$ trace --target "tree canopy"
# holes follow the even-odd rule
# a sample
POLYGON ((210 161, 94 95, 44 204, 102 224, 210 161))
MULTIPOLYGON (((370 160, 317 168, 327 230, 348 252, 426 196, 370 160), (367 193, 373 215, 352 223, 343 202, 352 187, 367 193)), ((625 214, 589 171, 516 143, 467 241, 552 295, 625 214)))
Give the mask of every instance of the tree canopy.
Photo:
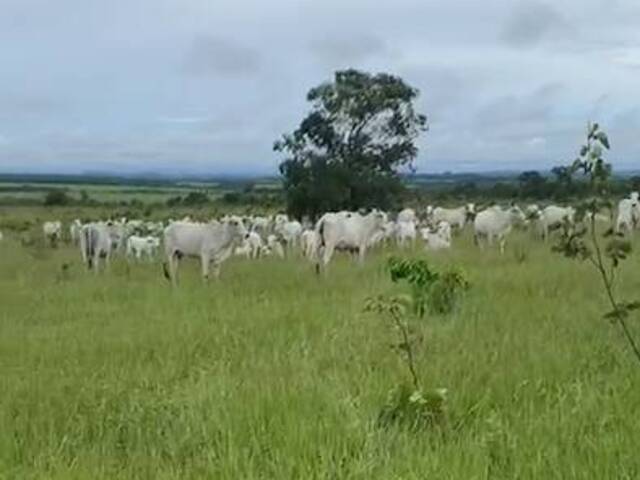
POLYGON ((373 207, 390 208, 404 189, 398 172, 402 166, 411 169, 418 152, 416 140, 420 133, 427 129, 427 117, 414 111, 414 102, 420 93, 397 76, 381 73, 375 75, 351 69, 336 72, 333 80, 310 90, 306 98, 312 105, 311 110, 295 131, 275 142, 274 149, 288 156, 280 165, 288 211, 297 216, 307 215, 314 217, 325 211, 373 207))

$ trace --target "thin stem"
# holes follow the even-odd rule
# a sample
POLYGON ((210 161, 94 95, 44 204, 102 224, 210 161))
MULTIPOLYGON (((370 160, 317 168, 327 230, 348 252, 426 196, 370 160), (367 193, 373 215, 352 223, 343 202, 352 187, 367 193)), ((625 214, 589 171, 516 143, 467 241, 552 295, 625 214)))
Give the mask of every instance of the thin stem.
POLYGON ((640 351, 627 325, 616 301, 614 296, 612 280, 607 273, 604 263, 602 252, 597 238, 595 226, 595 213, 591 217, 591 233, 592 241, 596 255, 596 260, 591 259, 593 264, 597 269, 601 275, 608 299, 613 309, 616 318, 622 329, 625 336, 635 355, 637 360, 640 362, 640 351))
POLYGON ((405 350, 407 354, 407 362, 410 373, 412 377, 413 384, 415 389, 418 390, 420 389, 419 381, 415 367, 414 360, 413 352, 411 346, 408 332, 406 327, 401 320, 393 310, 391 314, 396 326, 400 332, 402 337, 403 343, 406 346, 405 350))

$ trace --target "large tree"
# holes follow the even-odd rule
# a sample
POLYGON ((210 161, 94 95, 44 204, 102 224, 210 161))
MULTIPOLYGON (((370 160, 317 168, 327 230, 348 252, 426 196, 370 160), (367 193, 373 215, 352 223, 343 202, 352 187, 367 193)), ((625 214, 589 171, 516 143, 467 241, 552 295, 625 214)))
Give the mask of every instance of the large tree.
POLYGON ((314 217, 325 211, 373 207, 388 208, 397 200, 404 188, 399 175, 400 167, 411 167, 418 151, 415 141, 420 132, 427 129, 426 117, 414 110, 414 102, 420 92, 396 76, 382 73, 374 75, 352 69, 336 72, 333 82, 325 83, 309 91, 307 99, 312 105, 311 110, 294 132, 285 135, 273 145, 275 150, 285 153, 287 157, 280 165, 288 211, 297 216, 307 215, 314 217))

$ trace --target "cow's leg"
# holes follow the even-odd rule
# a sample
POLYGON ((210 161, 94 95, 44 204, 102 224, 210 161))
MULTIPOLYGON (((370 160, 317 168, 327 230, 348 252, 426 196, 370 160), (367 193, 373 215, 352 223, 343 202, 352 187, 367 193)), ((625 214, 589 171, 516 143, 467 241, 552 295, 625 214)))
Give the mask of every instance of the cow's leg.
POLYGON ((499 244, 500 254, 503 255, 505 251, 506 241, 506 236, 503 236, 499 237, 499 244))
POLYGON ((219 280, 220 276, 220 263, 216 261, 213 261, 212 265, 213 273, 213 277, 216 281, 219 280))
POLYGON ((359 265, 363 265, 364 263, 365 256, 366 252, 366 245, 361 245, 358 249, 358 261, 359 265))
POLYGON ((207 283, 209 278, 209 272, 211 260, 209 256, 207 255, 203 255, 201 256, 201 260, 202 276, 203 282, 207 283))
POLYGON ((168 274, 168 278, 171 282, 172 286, 177 287, 177 278, 179 262, 178 252, 173 251, 167 254, 168 272, 167 272, 165 268, 165 277, 168 274))

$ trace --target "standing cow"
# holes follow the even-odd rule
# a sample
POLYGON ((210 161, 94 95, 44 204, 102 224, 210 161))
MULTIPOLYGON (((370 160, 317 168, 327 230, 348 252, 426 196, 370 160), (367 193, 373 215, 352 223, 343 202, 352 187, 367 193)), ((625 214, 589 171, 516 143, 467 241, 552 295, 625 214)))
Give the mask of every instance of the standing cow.
POLYGON ((73 245, 79 245, 81 232, 82 228, 82 224, 79 219, 75 219, 71 224, 69 228, 70 238, 73 245))
POLYGON ((212 262, 213 264, 214 278, 219 278, 221 263, 231 255, 235 246, 241 243, 247 236, 248 232, 241 219, 236 216, 230 216, 220 223, 196 224, 180 222, 169 225, 164 231, 164 242, 167 261, 163 266, 166 277, 171 281, 173 285, 177 285, 177 274, 180 258, 187 256, 200 258, 203 280, 207 281, 212 262))
POLYGON ((109 268, 109 262, 113 247, 112 233, 108 224, 104 223, 90 223, 81 228, 80 238, 79 242, 83 261, 87 266, 89 270, 93 270, 97 273, 100 268, 100 259, 104 259, 105 267, 109 268))
POLYGON ((561 207, 552 205, 545 208, 541 211, 537 222, 539 226, 541 236, 545 241, 548 240, 550 232, 559 228, 566 224, 573 228, 575 221, 575 209, 572 207, 561 207))
POLYGON ((52 247, 56 247, 59 240, 61 239, 62 225, 60 221, 48 221, 43 224, 43 231, 45 242, 48 242, 52 247))
POLYGON ((144 255, 151 261, 156 254, 156 253, 160 245, 160 239, 156 237, 150 236, 143 237, 135 235, 131 235, 127 240, 126 247, 126 254, 128 257, 135 256, 137 260, 141 260, 144 255))
POLYGON ((454 229, 462 230, 468 221, 472 220, 475 215, 475 206, 472 202, 464 206, 452 209, 439 207, 433 209, 430 214, 430 220, 433 225, 437 225, 443 221, 448 223, 454 229))
POLYGON ((315 260, 316 258, 316 273, 328 265, 336 249, 344 249, 356 252, 360 263, 364 262, 364 256, 373 236, 382 229, 387 221, 387 215, 383 212, 374 210, 365 216, 355 212, 326 213, 316 224, 317 241, 315 260))
POLYGON ((616 222, 616 231, 621 233, 630 232, 640 226, 640 201, 638 198, 638 193, 634 191, 631 196, 620 201, 618 207, 618 214, 616 222))
POLYGON ((477 245, 481 247, 481 239, 484 238, 490 246, 495 240, 499 241, 500 253, 504 253, 506 242, 506 237, 514 225, 524 223, 526 219, 525 215, 518 206, 512 205, 509 209, 504 209, 498 206, 491 207, 478 213, 474 221, 474 238, 477 245))

